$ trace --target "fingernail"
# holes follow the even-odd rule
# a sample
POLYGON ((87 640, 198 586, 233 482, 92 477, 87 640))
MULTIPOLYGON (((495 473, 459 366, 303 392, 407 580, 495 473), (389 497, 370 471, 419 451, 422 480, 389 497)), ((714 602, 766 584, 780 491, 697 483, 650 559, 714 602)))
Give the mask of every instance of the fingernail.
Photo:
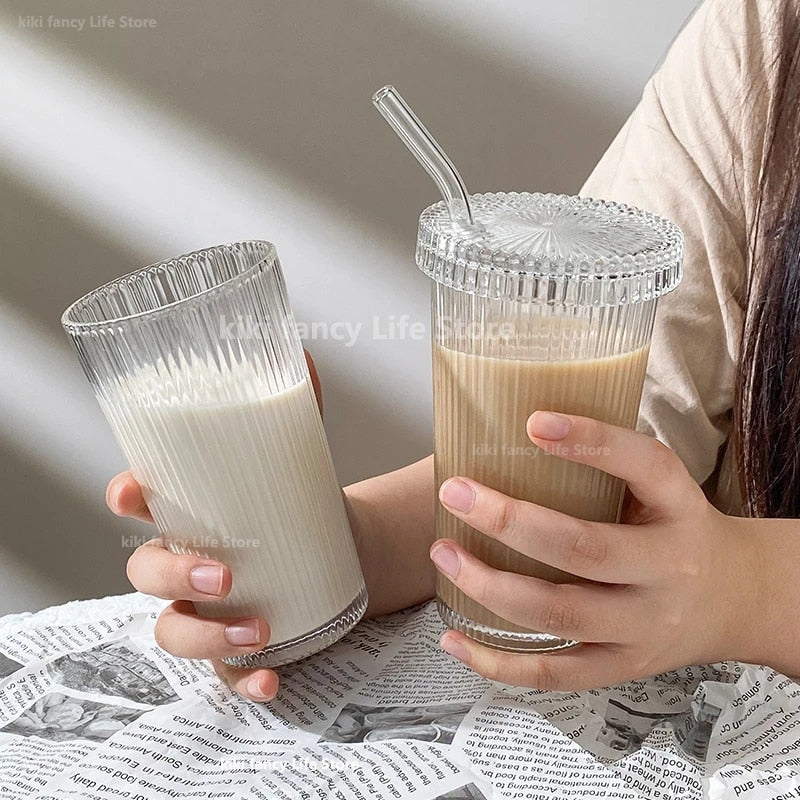
POLYGON ((467 483, 457 478, 451 478, 444 482, 440 489, 440 499, 447 506, 459 512, 466 513, 471 510, 475 502, 476 497, 474 489, 467 483))
POLYGON ((224 635, 228 643, 235 646, 244 646, 256 644, 260 641, 260 635, 259 624, 257 620, 252 619, 229 625, 225 629, 224 635))
POLYGON ((246 690, 251 698, 259 700, 267 700, 271 698, 262 690, 260 683, 260 676, 251 676, 246 683, 246 690))
POLYGON ((466 663, 468 660, 468 652, 465 646, 459 641, 449 636, 446 632, 440 641, 440 645, 443 650, 455 658, 466 663))
POLYGON ((555 441, 563 439, 569 432, 571 428, 571 421, 569 417, 551 412, 543 411, 536 411, 531 417, 529 421, 529 431, 531 435, 536 437, 555 441))
POLYGON ((189 578, 191 586, 197 591, 210 595, 219 596, 222 590, 223 576, 223 571, 221 566, 209 565, 202 565, 191 569, 189 578))
POLYGON ((458 553, 453 548, 448 545, 436 543, 432 546, 430 555, 432 560, 439 570, 449 577, 456 578, 460 568, 460 559, 458 553))

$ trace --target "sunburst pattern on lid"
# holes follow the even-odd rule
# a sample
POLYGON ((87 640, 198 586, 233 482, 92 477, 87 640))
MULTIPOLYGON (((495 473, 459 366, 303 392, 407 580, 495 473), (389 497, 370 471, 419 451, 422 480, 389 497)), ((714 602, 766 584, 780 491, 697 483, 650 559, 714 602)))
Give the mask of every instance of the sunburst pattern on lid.
POLYGON ((425 209, 420 219, 417 262, 421 269, 438 282, 483 296, 574 305, 616 305, 650 299, 672 290, 679 283, 684 238, 675 224, 654 214, 621 204, 585 198, 549 194, 501 193, 471 196, 478 228, 466 228, 453 225, 442 202, 425 209))

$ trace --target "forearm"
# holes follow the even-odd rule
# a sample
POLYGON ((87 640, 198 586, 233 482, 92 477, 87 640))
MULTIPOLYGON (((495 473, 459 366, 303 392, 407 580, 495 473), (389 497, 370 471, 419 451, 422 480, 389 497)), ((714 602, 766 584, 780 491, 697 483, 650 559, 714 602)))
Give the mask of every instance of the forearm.
POLYGON ((353 484, 345 488, 346 503, 369 594, 368 616, 376 616, 410 606, 432 597, 435 590, 435 571, 427 554, 433 541, 435 496, 433 470, 433 457, 430 456, 401 469, 353 484))

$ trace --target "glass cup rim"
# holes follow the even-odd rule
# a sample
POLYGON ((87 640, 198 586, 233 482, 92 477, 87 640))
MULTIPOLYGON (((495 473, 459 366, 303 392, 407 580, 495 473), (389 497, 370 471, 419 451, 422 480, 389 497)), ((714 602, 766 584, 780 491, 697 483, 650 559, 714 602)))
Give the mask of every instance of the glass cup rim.
POLYGON ((255 239, 246 239, 233 242, 208 246, 157 261, 146 266, 140 267, 110 280, 86 293, 74 301, 66 308, 61 317, 61 324, 69 332, 80 330, 84 331, 130 321, 149 319, 181 306, 209 296, 223 289, 235 280, 239 280, 255 272, 267 261, 271 261, 273 265, 277 262, 277 251, 275 245, 267 240, 255 239), (229 251, 248 245, 253 245, 265 248, 263 254, 254 263, 222 281, 196 292, 150 309, 130 314, 110 317, 99 320, 80 320, 72 318, 77 309, 104 291, 171 263, 191 259, 216 251, 229 251))

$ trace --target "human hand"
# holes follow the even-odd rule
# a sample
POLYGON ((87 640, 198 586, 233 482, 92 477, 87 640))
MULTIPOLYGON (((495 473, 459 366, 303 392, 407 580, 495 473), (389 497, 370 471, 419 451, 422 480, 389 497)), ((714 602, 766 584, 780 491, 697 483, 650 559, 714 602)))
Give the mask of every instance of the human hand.
MULTIPOLYGON (((205 618, 198 615, 195 604, 223 599, 231 590, 233 578, 228 567, 219 562, 190 555, 175 554, 166 549, 163 539, 155 538, 138 547, 128 559, 127 576, 137 591, 173 601, 159 616, 154 633, 158 646, 173 655, 187 658, 210 659, 213 669, 222 680, 241 695, 255 701, 266 701, 274 698, 278 688, 278 677, 274 671, 262 668, 244 669, 225 664, 221 658, 253 652, 266 645, 269 638, 269 625, 264 618, 205 618)), ((110 509, 118 515, 134 517, 152 523, 139 483, 126 471, 113 478, 108 485, 106 498, 110 509)))
MULTIPOLYGON (((269 638, 269 623, 261 617, 242 618, 205 618, 198 615, 194 604, 223 599, 231 590, 233 578, 228 567, 219 562, 190 555, 178 555, 167 550, 162 539, 156 538, 137 548, 128 560, 127 576, 137 591, 174 601, 159 616, 155 629, 155 638, 161 648, 177 657, 210 659, 216 674, 235 691, 247 698, 256 701, 266 701, 274 698, 278 688, 278 676, 274 671, 263 668, 239 668, 227 664, 220 659, 256 651, 265 646, 269 638)), ((134 517, 146 522, 153 522, 140 486, 129 470, 112 478, 107 487, 106 502, 116 515, 134 517)), ((310 356, 306 351, 306 359, 318 404, 322 408, 321 390, 316 368, 310 356)))
POLYGON ((693 664, 736 658, 737 642, 748 641, 756 625, 758 586, 753 565, 759 563, 745 520, 723 515, 708 502, 675 453, 651 437, 584 417, 537 411, 528 420, 527 432, 534 443, 557 456, 589 465, 627 481, 628 487, 621 524, 589 522, 509 497, 466 478, 451 478, 441 485, 439 498, 448 511, 483 533, 534 559, 579 576, 576 583, 560 584, 492 569, 450 540, 439 540, 431 547, 431 556, 438 569, 468 595, 511 622, 582 643, 570 649, 548 654, 520 654, 488 648, 453 630, 442 635, 443 649, 486 677, 514 685, 568 691, 605 686, 693 664))

